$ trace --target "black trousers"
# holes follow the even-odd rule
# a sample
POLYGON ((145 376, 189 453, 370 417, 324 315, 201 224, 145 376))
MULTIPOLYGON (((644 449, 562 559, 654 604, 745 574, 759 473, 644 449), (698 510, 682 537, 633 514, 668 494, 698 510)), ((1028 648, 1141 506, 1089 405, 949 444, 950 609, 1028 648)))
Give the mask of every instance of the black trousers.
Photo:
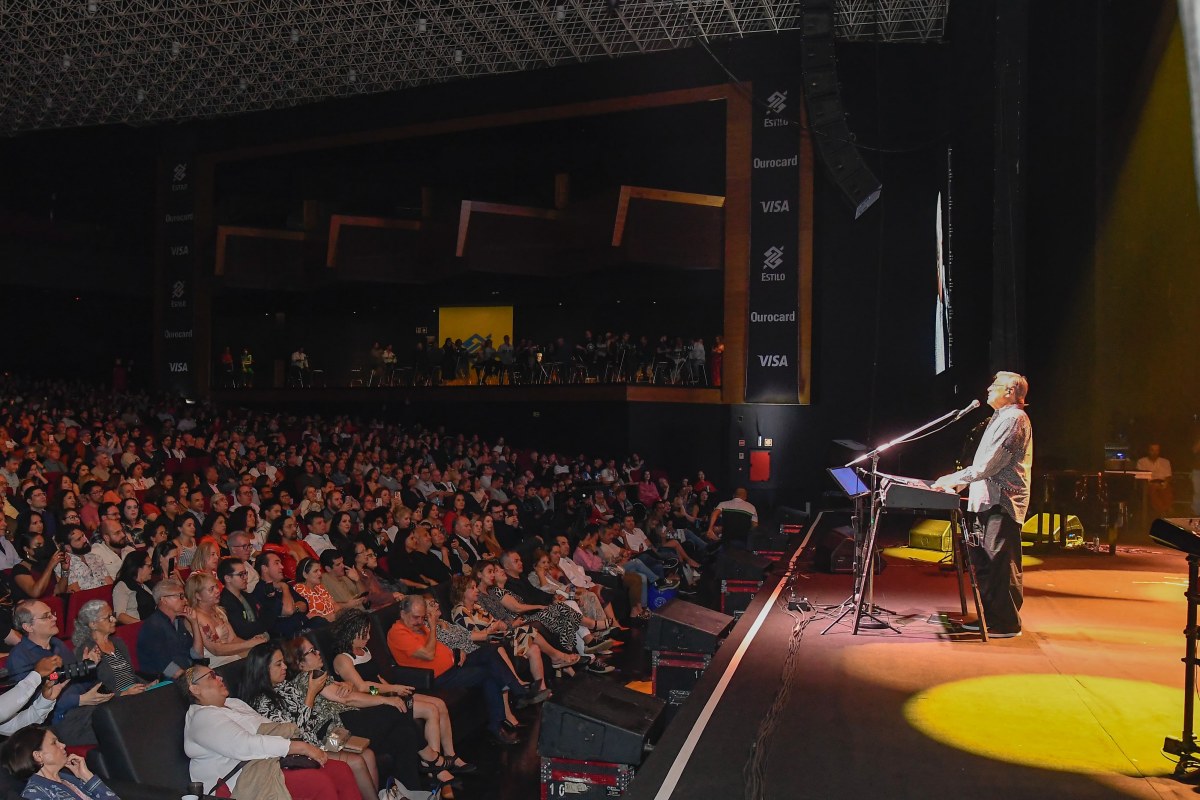
POLYGON ((381 776, 393 775, 408 788, 421 786, 417 752, 425 747, 425 741, 411 712, 411 697, 405 701, 409 708, 407 714, 389 706, 377 706, 344 711, 340 715, 343 723, 354 735, 368 738, 379 762, 381 776))
POLYGON ((1020 610, 1023 603, 1023 581, 1021 555, 1021 526, 997 505, 968 516, 968 524, 973 535, 969 553, 975 568, 988 629, 997 632, 1017 632, 1021 630, 1020 610))

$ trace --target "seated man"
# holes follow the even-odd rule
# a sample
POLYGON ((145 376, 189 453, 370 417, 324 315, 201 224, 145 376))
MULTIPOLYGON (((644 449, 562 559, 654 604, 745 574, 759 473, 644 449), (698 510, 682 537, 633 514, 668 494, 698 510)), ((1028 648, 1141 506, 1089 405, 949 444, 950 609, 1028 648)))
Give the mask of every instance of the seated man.
POLYGON ((757 508, 747 500, 748 493, 745 488, 740 487, 735 490, 733 499, 721 502, 712 513, 706 535, 711 541, 720 541, 722 544, 746 549, 749 531, 758 525, 757 508), (719 538, 715 531, 719 521, 722 531, 719 538))
POLYGON ((296 635, 308 626, 306 601, 294 597, 284 577, 283 563, 279 555, 273 552, 262 552, 254 561, 260 578, 256 587, 248 596, 257 617, 268 633, 276 637, 289 638, 296 635))
MULTIPOLYGON (((26 637, 13 648, 6 665, 11 674, 25 678, 31 671, 36 672, 46 659, 57 657, 63 665, 75 664, 78 660, 70 647, 56 636, 59 631, 56 615, 46 604, 38 600, 26 600, 19 603, 14 610, 14 624, 26 637)), ((104 693, 102 685, 95 680, 93 671, 85 678, 70 681, 70 685, 60 691, 54 704, 51 727, 60 740, 69 745, 88 745, 97 743, 91 722, 93 707, 110 699, 113 695, 104 693)), ((86 652, 89 661, 99 662, 99 652, 93 649, 86 652)))
POLYGON ((104 560, 91 544, 85 531, 81 526, 72 526, 67 529, 65 536, 69 549, 66 569, 69 592, 84 591, 114 583, 114 576, 110 575, 104 560))
POLYGON ((137 638, 137 649, 139 665, 142 672, 161 675, 171 680, 195 661, 204 657, 204 647, 199 625, 195 624, 195 614, 187 602, 182 582, 175 578, 166 578, 154 586, 153 595, 157 608, 144 622, 137 638))
POLYGON ((496 658, 497 668, 481 666, 461 666, 459 655, 465 661, 465 656, 454 651, 438 640, 436 631, 440 620, 440 610, 436 603, 428 603, 421 595, 406 595, 400 602, 400 616, 388 633, 387 642, 397 666, 432 670, 434 674, 434 685, 438 687, 481 687, 488 707, 489 729, 498 742, 505 744, 517 744, 521 739, 504 725, 509 713, 505 692, 511 689, 522 690, 514 675, 496 658))
POLYGON ((255 603, 250 599, 247 585, 251 569, 246 561, 231 556, 220 559, 217 568, 217 577, 223 588, 218 601, 236 635, 241 639, 248 640, 258 635, 270 633, 255 603))
POLYGON ((325 587, 334 601, 340 604, 351 603, 367 594, 364 588, 359 582, 359 576, 356 571, 346 566, 343 554, 335 548, 321 552, 320 561, 322 568, 321 584, 325 587))

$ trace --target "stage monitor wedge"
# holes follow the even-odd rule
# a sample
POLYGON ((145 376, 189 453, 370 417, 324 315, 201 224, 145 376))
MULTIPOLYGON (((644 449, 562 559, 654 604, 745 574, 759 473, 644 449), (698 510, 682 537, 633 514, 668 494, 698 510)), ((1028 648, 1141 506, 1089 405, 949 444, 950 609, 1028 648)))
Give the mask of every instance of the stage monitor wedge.
POLYGON ((715 653, 721 638, 734 622, 734 617, 698 605, 677 599, 673 599, 652 614, 647 626, 644 645, 647 650, 710 654, 715 653))
POLYGON ((637 766, 641 763, 646 747, 659 733, 665 702, 659 698, 634 691, 611 681, 587 676, 582 676, 567 683, 556 686, 556 695, 542 706, 538 752, 543 757, 607 762, 637 766))

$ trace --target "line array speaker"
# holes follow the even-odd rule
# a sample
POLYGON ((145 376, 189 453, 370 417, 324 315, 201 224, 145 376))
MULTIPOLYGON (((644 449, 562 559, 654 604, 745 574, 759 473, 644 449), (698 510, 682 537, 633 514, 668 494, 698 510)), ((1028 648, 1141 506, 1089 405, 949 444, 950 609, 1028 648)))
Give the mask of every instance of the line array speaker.
POLYGON ((803 12, 801 58, 808 123, 817 150, 830 175, 854 210, 856 220, 880 197, 882 185, 862 159, 846 121, 837 77, 833 35, 833 0, 806 0, 803 12))

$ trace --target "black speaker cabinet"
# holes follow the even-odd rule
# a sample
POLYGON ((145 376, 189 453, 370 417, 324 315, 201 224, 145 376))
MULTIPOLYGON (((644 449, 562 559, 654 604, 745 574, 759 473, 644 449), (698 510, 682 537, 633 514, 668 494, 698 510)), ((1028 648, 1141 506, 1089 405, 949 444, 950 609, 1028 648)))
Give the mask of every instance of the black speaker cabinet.
MULTIPOLYGON (((814 565, 817 569, 834 573, 853 573, 854 549, 854 535, 852 527, 841 526, 818 535, 813 555, 814 565)), ((876 552, 874 563, 875 574, 880 573, 886 564, 880 553, 876 552)))
POLYGON ((665 703, 659 698, 631 690, 613 682, 585 675, 557 687, 555 697, 543 704, 538 752, 541 757, 600 761, 637 766, 641 763, 646 744, 658 736, 665 703))
POLYGON ((723 551, 714 565, 714 576, 720 580, 738 580, 759 581, 763 580, 763 574, 773 561, 769 559, 761 558, 748 551, 734 548, 728 548, 723 551))
POLYGON ((644 641, 645 648, 652 651, 666 651, 710 654, 716 651, 720 639, 733 622, 733 617, 683 600, 674 599, 653 613, 648 623, 644 641))

